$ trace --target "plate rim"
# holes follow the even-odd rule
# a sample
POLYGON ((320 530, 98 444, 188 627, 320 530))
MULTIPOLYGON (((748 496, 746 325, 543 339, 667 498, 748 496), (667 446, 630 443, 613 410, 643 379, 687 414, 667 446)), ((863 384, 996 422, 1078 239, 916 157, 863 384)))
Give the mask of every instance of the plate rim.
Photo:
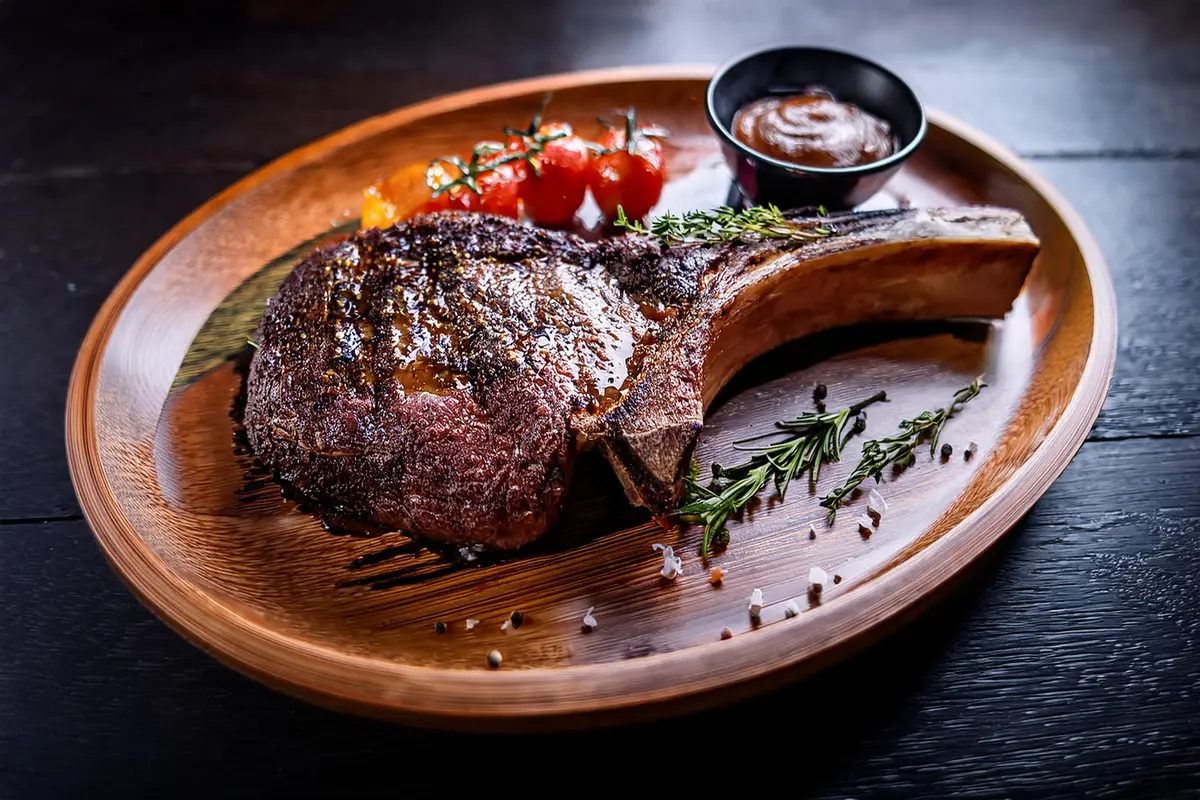
POLYGON ((67 458, 74 488, 85 518, 109 564, 135 596, 182 636, 219 660, 263 682, 322 705, 436 727, 495 730, 583 727, 708 707, 764 691, 823 667, 883 636, 928 604, 1018 521, 1068 465, 1089 434, 1107 395, 1116 361, 1118 324, 1115 292, 1104 256, 1081 218, 1052 185, 1015 154, 975 128, 937 109, 928 109, 930 123, 996 159, 1047 202, 1075 241, 1091 284, 1093 328, 1087 359, 1071 398, 1037 450, 978 507, 927 548, 856 587, 837 602, 807 612, 804 626, 769 626, 729 642, 713 642, 621 662, 491 671, 420 666, 349 653, 288 634, 248 617, 197 587, 155 555, 120 511, 101 464, 94 411, 101 363, 124 308, 154 267, 175 246, 229 202, 282 173, 293 170, 343 146, 407 122, 495 100, 537 92, 627 81, 700 81, 712 76, 712 65, 651 65, 576 71, 489 85, 444 95, 370 117, 296 149, 245 176, 198 207, 160 237, 134 263, 103 302, 83 340, 70 377, 65 418, 67 458), (628 674, 655 671, 655 681, 628 690, 628 674), (552 690, 570 683, 571 695, 552 690), (727 672, 737 679, 710 678, 727 672))

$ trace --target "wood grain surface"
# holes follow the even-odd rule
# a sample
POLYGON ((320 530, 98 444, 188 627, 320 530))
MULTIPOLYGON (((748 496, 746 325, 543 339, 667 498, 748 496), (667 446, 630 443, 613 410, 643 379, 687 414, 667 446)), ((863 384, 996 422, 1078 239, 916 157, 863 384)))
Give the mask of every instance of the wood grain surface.
MULTIPOLYGON (((835 409, 887 387, 889 402, 870 411, 885 433, 902 419, 939 406, 976 375, 986 374, 993 386, 956 420, 960 457, 888 476, 885 490, 894 508, 869 536, 856 533, 853 506, 811 540, 807 523, 822 519, 817 493, 748 511, 730 549, 710 562, 729 573, 712 587, 698 558, 700 529, 666 532, 642 515, 628 515, 602 468, 583 471, 554 534, 520 557, 461 568, 414 542, 327 535, 311 517, 278 500, 278 490, 234 443, 240 356, 264 300, 311 239, 348 226, 364 185, 378 175, 467 146, 479 131, 498 130, 553 91, 554 114, 584 131, 598 109, 630 106, 673 132, 666 153, 671 176, 657 211, 713 206, 724 200, 729 178, 702 111, 708 70, 623 69, 545 78, 450 95, 362 123, 287 156, 232 187, 177 225, 141 257, 106 302, 82 345, 67 398, 67 444, 75 487, 102 548, 131 588, 177 629, 233 666, 297 695, 342 709, 460 729, 572 727, 680 712, 748 695, 826 666, 911 616, 1020 517, 1066 464, 1091 427, 1107 389, 1115 352, 1115 299, 1102 257, 1074 213, 1031 170, 978 133, 934 111, 926 143, 873 204, 953 205, 978 201, 1019 208, 1041 239, 1041 249, 1013 311, 999 326, 982 326, 971 345, 928 333, 908 345, 857 348, 832 361, 806 342, 762 357, 763 368, 710 412, 698 459, 729 458, 733 442, 800 411, 795 400, 825 382, 835 409), (662 581, 650 544, 672 544, 688 563, 689 580, 662 581), (820 598, 807 598, 808 570, 817 565, 840 577, 820 598), (756 588, 767 596, 760 621, 749 618, 745 602, 756 588), (605 627, 584 636, 581 616, 594 606, 605 627), (806 606, 795 621, 785 619, 784 606, 794 599, 806 606), (485 654, 505 653, 505 670, 489 670, 485 654), (514 611, 527 619, 520 631, 499 624, 514 611), (969 441, 982 443, 973 460, 960 456, 969 441), (732 642, 717 641, 723 626, 734 631, 732 642)), ((925 313, 920 302, 875 296, 864 265, 862 278, 837 285, 848 310, 836 315, 789 301, 776 312, 763 306, 751 334, 765 345, 718 343, 708 392, 721 387, 739 350, 754 355, 786 339, 785 327, 854 322, 855 295, 882 320, 925 313)), ((798 270, 788 298, 820 297, 798 270)), ((932 316, 968 314, 970 305, 940 307, 931 291, 932 316)), ((855 464, 849 459, 824 473, 837 484, 855 464)), ((833 354, 847 344, 835 334, 833 354)))
POLYGON ((1179 2, 1095 2, 1081 15, 1075 3, 890 3, 887 24, 865 24, 876 4, 647 3, 549 4, 497 42, 479 14, 459 29, 462 49, 433 48, 431 33, 450 11, 403 19, 364 3, 302 17, 298 3, 280 18, 245 15, 234 3, 196 4, 8 2, 0 10, 0 94, 10 113, 0 128, 0 279, 8 311, 0 321, 0 363, 9 377, 0 393, 0 591, 7 609, 0 628, 0 797, 253 795, 306 788, 327 775, 364 796, 393 795, 396 752, 426 766, 405 772, 406 785, 445 787, 448 770, 465 789, 494 787, 498 769, 454 770, 462 751, 483 753, 479 762, 507 761, 512 745, 494 738, 438 736, 322 712, 257 686, 186 645, 132 598, 103 564, 79 515, 66 473, 60 416, 71 359, 96 309, 131 261, 175 220, 249 169, 337 127, 414 100, 500 78, 659 59, 712 61, 770 40, 822 41, 881 57, 920 85, 926 99, 985 129, 1036 163, 1087 220, 1113 266, 1122 323, 1117 374, 1091 442, 957 600, 844 669, 751 703, 678 721, 593 734, 519 740, 518 760, 595 785, 628 788, 655 753, 677 765, 679 786, 737 787, 747 766, 762 780, 788 781, 803 796, 1194 796, 1200 774, 1193 714, 1200 673, 1195 653, 1197 594, 1194 538, 1200 507, 1194 452, 1199 247, 1192 211, 1197 202, 1196 5, 1179 2), (792 750, 744 732, 808 727, 813 716, 828 722, 792 750), (727 757, 727 768, 697 768, 709 751, 727 757), (579 766, 581 754, 605 753, 605 767, 579 766))

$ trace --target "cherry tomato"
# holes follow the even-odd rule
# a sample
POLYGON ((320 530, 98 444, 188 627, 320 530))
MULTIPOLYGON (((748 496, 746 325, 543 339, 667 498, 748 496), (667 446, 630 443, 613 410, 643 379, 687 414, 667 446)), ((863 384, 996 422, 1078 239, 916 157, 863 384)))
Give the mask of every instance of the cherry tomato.
POLYGON ((430 191, 426 184, 426 164, 420 163, 404 167, 388 178, 372 185, 365 190, 361 224, 364 229, 386 227, 408 218, 418 211, 429 198, 430 191))
POLYGON ((510 162, 488 170, 479 176, 476 181, 481 195, 475 195, 467 190, 467 194, 478 203, 470 209, 517 219, 520 214, 520 188, 526 165, 522 162, 510 162))
MULTIPOLYGON (((527 176, 520 183, 520 193, 526 216, 535 224, 560 227, 572 222, 586 194, 591 153, 583 139, 574 134, 570 126, 563 123, 551 123, 540 126, 538 133, 544 137, 559 133, 566 134, 545 143, 541 151, 532 157, 541 175, 530 169, 527 176)), ((511 143, 510 147, 521 147, 520 143, 511 143)))
POLYGON ((660 199, 665 180, 665 164, 661 145, 656 139, 635 133, 633 152, 629 152, 625 130, 613 128, 600 140, 605 152, 593 159, 588 182, 594 199, 607 219, 615 219, 619 205, 630 220, 637 220, 645 217, 660 199))
MULTIPOLYGON (((476 193, 463 185, 454 186, 435 197, 429 197, 412 213, 430 213, 449 210, 472 211, 499 215, 517 219, 520 213, 519 194, 519 177, 521 173, 516 164, 504 164, 481 172, 476 179, 476 184, 480 191, 476 193)), ((438 186, 443 186, 452 182, 460 176, 456 169, 444 163, 438 163, 429 167, 425 178, 438 186)))

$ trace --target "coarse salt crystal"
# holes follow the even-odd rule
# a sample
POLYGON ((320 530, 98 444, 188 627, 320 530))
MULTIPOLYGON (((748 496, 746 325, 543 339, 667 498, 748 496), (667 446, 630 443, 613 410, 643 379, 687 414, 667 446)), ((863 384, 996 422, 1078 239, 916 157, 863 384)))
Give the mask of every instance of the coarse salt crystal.
POLYGON ((733 634, 732 630, 727 626, 723 627, 720 633, 720 639, 725 640, 732 638, 733 634))
POLYGON ((880 523, 882 515, 888 510, 888 504, 877 488, 872 487, 868 496, 868 504, 867 509, 868 515, 872 517, 877 525, 880 523))
POLYGON ((681 557, 676 556, 672 547, 656 543, 652 546, 654 550, 662 550, 664 562, 661 572, 662 577, 667 579, 672 580, 678 575, 683 574, 681 557))
POLYGON ((467 631, 471 631, 479 624, 480 620, 476 619, 467 619, 465 625, 467 631))
POLYGON ((763 595, 761 589, 756 588, 752 592, 749 602, 748 610, 750 615, 756 619, 760 617, 763 604, 763 595))
POLYGON ((588 630, 594 629, 599 625, 593 614, 595 607, 593 606, 586 611, 582 621, 583 626, 588 630))
POLYGON ((857 518, 857 526, 860 533, 865 537, 870 536, 874 529, 873 521, 867 515, 863 515, 857 518))
POLYGON ((815 540, 817 537, 817 533, 816 529, 815 524, 810 522, 808 525, 808 538, 811 540, 815 540))
POLYGON ((509 630, 512 626, 511 619, 506 619, 502 624, 501 631, 505 631, 509 630))
POLYGON ((785 618, 792 618, 798 616, 800 613, 800 608, 798 604, 794 599, 790 599, 785 603, 784 610, 785 618))
POLYGON ((976 442, 971 441, 966 449, 964 454, 965 458, 972 458, 978 450, 978 446, 976 442))
POLYGON ((821 567, 811 567, 809 577, 810 590, 816 595, 820 595, 829 579, 828 575, 821 567))

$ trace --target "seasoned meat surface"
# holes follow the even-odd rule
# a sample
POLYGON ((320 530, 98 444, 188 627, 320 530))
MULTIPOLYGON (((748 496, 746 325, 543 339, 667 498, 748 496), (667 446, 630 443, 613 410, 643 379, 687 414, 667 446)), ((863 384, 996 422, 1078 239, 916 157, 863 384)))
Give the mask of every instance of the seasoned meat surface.
POLYGON ((513 549, 539 536, 551 525, 562 503, 577 450, 596 443, 613 464, 632 501, 663 513, 673 504, 702 423, 704 403, 736 367, 764 350, 832 321, 813 311, 830 304, 783 283, 822 268, 824 284, 836 289, 859 257, 876 259, 875 272, 933 300, 892 303, 886 295, 838 321, 965 313, 996 316, 1008 310, 1036 251, 1036 240, 1015 211, 959 208, 950 212, 901 211, 842 218, 834 238, 664 247, 648 237, 622 236, 595 243, 492 216, 461 213, 425 215, 387 229, 362 231, 345 242, 317 249, 286 279, 265 310, 248 379, 245 426, 256 455, 298 490, 329 508, 429 538, 513 549), (947 283, 957 269, 965 286, 1000 282, 996 297, 982 300, 947 283), (931 247, 948 241, 959 249, 952 264, 931 247), (921 272, 911 279, 903 270, 911 261, 921 272), (731 325, 746 335, 729 337, 731 325))
MULTIPOLYGON (((571 235, 548 232, 484 215, 438 214, 383 230, 370 230, 314 253, 292 273, 269 304, 256 337, 260 347, 249 377, 246 429, 257 454, 300 490, 345 511, 434 538, 511 547, 539 534, 553 519, 565 491, 577 442, 572 415, 594 415, 618 398, 638 344, 653 336, 659 311, 658 246, 648 240, 618 239, 596 248, 571 235)), ((693 276, 661 289, 677 301, 696 283, 693 276)))

